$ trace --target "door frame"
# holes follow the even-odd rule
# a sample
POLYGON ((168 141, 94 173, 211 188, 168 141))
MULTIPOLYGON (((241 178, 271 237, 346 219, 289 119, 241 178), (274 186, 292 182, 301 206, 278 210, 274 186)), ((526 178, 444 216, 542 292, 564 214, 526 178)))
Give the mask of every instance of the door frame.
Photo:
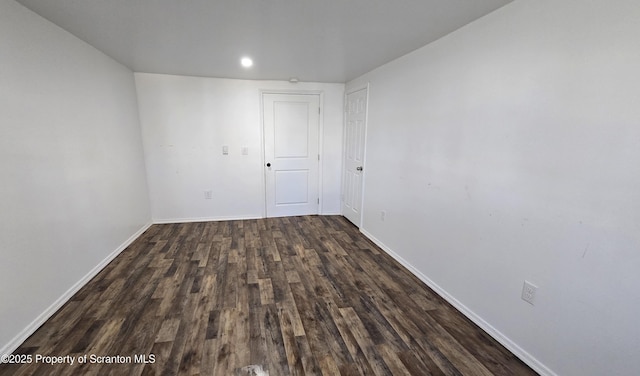
POLYGON ((267 218, 267 207, 266 186, 265 163, 266 165, 265 153, 264 110, 264 94, 303 95, 317 95, 319 98, 320 113, 318 119, 318 152, 320 156, 318 166, 318 198, 319 200, 317 214, 322 214, 323 196, 322 184, 323 182, 323 161, 324 157, 323 152, 324 106, 324 92, 321 90, 283 90, 259 89, 260 115, 260 138, 261 142, 260 149, 260 156, 262 172, 261 177, 261 185, 263 201, 261 216, 263 218, 267 218))
POLYGON ((370 83, 366 82, 352 86, 346 88, 344 93, 343 126, 342 169, 341 179, 340 210, 342 215, 344 216, 343 206, 344 199, 345 181, 344 176, 346 169, 347 126, 347 99, 348 95, 362 90, 366 90, 366 98, 365 103, 366 107, 364 129, 363 156, 362 164, 364 168, 362 172, 362 180, 361 195, 359 229, 363 228, 364 212, 365 185, 367 170, 366 166, 368 126, 369 113, 370 83))

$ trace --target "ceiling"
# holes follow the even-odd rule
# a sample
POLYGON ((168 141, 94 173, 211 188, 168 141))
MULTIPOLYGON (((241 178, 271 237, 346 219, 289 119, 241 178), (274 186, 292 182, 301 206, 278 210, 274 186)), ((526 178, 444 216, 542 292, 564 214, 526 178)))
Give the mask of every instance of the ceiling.
POLYGON ((250 79, 288 79, 295 77, 302 81, 331 82, 345 82, 431 42, 512 1, 508 0, 16 0, 30 9, 82 39, 133 70, 139 72, 250 79), (253 58, 254 66, 249 69, 242 68, 238 61, 245 55, 253 58))

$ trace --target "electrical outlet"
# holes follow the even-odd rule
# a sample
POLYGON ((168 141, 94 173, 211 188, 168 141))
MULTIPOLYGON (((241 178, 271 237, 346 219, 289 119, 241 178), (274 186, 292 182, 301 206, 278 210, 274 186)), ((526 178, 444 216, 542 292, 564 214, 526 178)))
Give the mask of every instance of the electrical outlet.
POLYGON ((521 298, 532 305, 534 305, 535 298, 538 287, 534 285, 530 282, 525 280, 523 286, 521 298))
POLYGON ((208 190, 204 191, 204 198, 207 199, 212 199, 212 194, 213 194, 212 190, 208 190))
POLYGON ((386 210, 385 212, 384 210, 380 212, 380 217, 381 221, 385 221, 386 215, 386 210))

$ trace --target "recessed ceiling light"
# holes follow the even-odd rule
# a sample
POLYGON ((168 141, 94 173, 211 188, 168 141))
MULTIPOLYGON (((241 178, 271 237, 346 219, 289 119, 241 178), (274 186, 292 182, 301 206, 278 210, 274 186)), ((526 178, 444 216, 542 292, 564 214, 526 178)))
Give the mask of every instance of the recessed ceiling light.
POLYGON ((253 65, 253 61, 251 58, 247 57, 243 57, 240 62, 243 67, 248 68, 252 66, 253 65))

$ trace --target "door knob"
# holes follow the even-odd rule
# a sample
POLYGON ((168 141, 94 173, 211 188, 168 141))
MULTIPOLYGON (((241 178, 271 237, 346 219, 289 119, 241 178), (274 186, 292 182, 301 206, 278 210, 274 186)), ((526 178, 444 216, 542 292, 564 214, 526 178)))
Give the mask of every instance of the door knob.
POLYGON ((271 163, 267 163, 266 165, 267 167, 271 167, 271 163))
POLYGON ((360 166, 355 169, 358 171, 363 171, 363 167, 361 166, 360 166))

